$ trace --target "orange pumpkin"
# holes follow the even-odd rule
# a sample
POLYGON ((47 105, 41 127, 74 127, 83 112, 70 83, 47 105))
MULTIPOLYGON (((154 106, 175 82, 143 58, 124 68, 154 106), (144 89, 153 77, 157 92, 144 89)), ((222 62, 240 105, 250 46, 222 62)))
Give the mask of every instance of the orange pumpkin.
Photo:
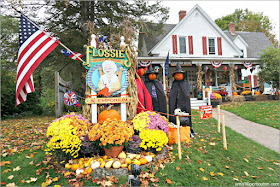
POLYGON ((142 166, 143 165, 148 163, 146 162, 148 162, 146 158, 140 158, 140 160, 139 160, 142 166))
POLYGON ((155 73, 151 73, 150 75, 149 73, 149 77, 148 75, 149 80, 155 80, 156 78, 156 74, 155 73))
POLYGON ((87 167, 89 168, 86 168, 83 174, 91 174, 93 170, 91 167, 87 167))
POLYGON ((233 96, 237 96, 239 94, 237 92, 233 92, 233 96))
POLYGON ((131 164, 132 160, 130 158, 126 158, 124 162, 127 164, 131 164))
POLYGON ((78 164, 72 164, 71 166, 71 170, 75 171, 81 166, 78 164))
POLYGON ((183 78, 183 74, 181 73, 175 73, 174 78, 179 81, 181 81, 183 78))
POLYGON ((145 73, 145 72, 144 68, 139 68, 137 71, 137 73, 140 77, 144 75, 145 73))
POLYGON ((114 105, 111 105, 107 108, 108 109, 103 111, 99 114, 97 122, 100 123, 102 123, 108 118, 114 119, 121 120, 121 116, 120 116, 119 112, 118 112, 115 110, 114 110, 110 108, 114 105))
POLYGON ((172 135, 172 133, 168 133, 168 139, 169 139, 168 143, 169 145, 173 145, 175 142, 176 144, 175 139, 172 135))
POLYGON ((257 92, 256 90, 255 95, 260 95, 261 94, 258 90, 257 92))

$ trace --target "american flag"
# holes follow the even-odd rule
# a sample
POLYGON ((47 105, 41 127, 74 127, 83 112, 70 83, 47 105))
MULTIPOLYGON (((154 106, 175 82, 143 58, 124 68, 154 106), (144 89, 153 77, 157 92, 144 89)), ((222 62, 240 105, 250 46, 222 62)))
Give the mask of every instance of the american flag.
POLYGON ((60 42, 54 38, 44 30, 40 29, 25 16, 21 14, 19 26, 19 49, 18 56, 17 73, 16 96, 16 106, 25 101, 26 101, 28 93, 34 92, 34 86, 32 74, 37 67, 49 53, 55 49, 60 42))
POLYGON ((61 53, 62 53, 68 57, 74 60, 79 60, 78 57, 81 58, 83 56, 85 56, 79 53, 75 52, 74 53, 73 55, 70 51, 69 51, 65 49, 60 49, 61 53))

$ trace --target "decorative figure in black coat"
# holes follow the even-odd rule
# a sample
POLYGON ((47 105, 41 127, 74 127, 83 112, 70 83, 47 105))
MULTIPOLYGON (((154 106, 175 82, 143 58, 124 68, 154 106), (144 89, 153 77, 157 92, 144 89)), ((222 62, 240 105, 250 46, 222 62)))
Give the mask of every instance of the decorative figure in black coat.
POLYGON ((158 74, 158 73, 154 71, 151 65, 150 65, 148 70, 145 75, 146 78, 145 85, 152 98, 152 100, 153 110, 156 111, 164 113, 167 113, 167 107, 166 98, 162 84, 159 80, 156 79, 156 74, 158 74))
MULTIPOLYGON (((173 115, 174 115, 176 109, 180 109, 183 113, 189 113, 187 114, 191 115, 190 92, 190 87, 189 82, 185 80, 186 78, 186 73, 182 71, 180 64, 177 64, 175 72, 173 74, 174 80, 171 88, 170 91, 168 99, 169 103, 169 113, 173 115)), ((180 124, 183 126, 189 126, 190 128, 190 137, 194 137, 194 132, 192 126, 191 116, 187 117, 180 117, 180 124)), ((176 117, 170 115, 169 120, 169 121, 174 123, 175 125, 176 123, 176 117)))

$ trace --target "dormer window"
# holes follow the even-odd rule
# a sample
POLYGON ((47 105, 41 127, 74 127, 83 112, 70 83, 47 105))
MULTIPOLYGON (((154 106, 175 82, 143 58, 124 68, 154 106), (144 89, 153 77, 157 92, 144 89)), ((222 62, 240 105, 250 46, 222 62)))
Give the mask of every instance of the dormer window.
POLYGON ((215 54, 215 39, 213 38, 209 38, 208 41, 209 54, 215 54))
POLYGON ((242 54, 243 55, 239 57, 241 58, 244 58, 244 52, 245 51, 241 50, 242 54))
POLYGON ((180 53, 182 54, 186 54, 186 38, 184 37, 179 37, 179 45, 180 53))

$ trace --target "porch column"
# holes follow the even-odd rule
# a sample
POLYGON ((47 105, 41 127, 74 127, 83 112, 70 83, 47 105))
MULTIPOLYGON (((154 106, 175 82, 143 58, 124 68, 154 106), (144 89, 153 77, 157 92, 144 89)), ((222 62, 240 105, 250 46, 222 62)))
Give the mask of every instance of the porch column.
POLYGON ((163 72, 162 70, 163 84, 164 92, 166 95, 166 87, 165 74, 165 63, 164 62, 160 64, 162 66, 163 72))
POLYGON ((217 75, 217 68, 216 71, 214 67, 215 77, 215 86, 217 87, 218 86, 217 75))

